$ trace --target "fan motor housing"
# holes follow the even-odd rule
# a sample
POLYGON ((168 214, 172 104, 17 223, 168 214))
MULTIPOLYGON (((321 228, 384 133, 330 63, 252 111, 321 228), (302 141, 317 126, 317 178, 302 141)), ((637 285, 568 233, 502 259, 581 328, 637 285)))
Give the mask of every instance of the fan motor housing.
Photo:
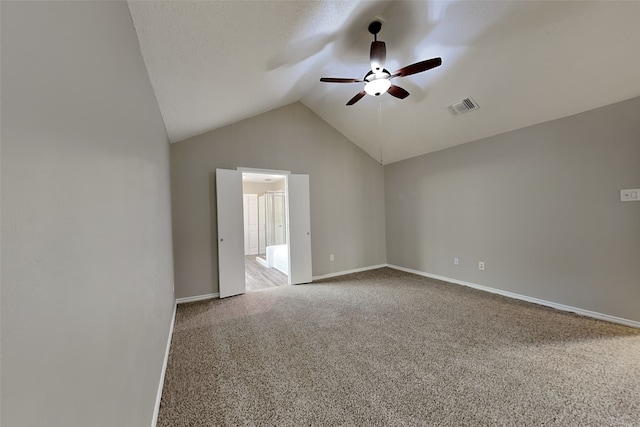
POLYGON ((370 82, 377 79, 382 78, 388 79, 389 78, 391 74, 387 69, 383 69, 378 77, 373 71, 369 71, 364 77, 363 80, 367 81, 365 82, 370 82))
POLYGON ((382 25, 383 24, 379 21, 374 21, 369 24, 368 29, 369 32, 374 35, 378 34, 380 32, 382 25))

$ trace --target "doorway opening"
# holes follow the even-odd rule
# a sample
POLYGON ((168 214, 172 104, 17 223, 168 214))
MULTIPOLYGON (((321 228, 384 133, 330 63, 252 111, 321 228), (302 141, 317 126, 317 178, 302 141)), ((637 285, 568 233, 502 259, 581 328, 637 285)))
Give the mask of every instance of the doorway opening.
POLYGON ((266 289, 289 284, 289 259, 288 238, 289 234, 288 219, 287 175, 255 172, 242 172, 243 198, 245 274, 246 290, 251 291, 266 289))

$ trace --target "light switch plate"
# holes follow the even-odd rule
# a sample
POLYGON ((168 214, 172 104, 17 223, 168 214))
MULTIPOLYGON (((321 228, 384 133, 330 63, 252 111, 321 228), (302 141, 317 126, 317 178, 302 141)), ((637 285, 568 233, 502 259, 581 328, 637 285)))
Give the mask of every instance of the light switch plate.
POLYGON ((640 201, 640 189, 624 189, 620 190, 620 200, 623 201, 640 201))

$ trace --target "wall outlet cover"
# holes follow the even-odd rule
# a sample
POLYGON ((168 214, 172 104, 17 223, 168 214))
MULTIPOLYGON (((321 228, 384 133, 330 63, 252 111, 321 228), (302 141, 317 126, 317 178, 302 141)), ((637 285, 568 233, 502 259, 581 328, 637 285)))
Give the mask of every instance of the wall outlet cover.
POLYGON ((640 189, 624 189, 620 190, 620 200, 623 201, 640 201, 640 189))

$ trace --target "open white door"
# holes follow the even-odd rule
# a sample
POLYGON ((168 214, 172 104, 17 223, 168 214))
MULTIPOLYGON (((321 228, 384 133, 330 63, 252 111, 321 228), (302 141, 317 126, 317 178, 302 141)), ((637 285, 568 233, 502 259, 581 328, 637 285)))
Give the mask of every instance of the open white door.
POLYGON ((288 178, 289 214, 289 274, 290 284, 295 284, 310 283, 312 280, 312 260, 311 251, 310 218, 309 175, 290 174, 288 178))
POLYGON ((220 298, 246 293, 245 276, 244 251, 243 206, 242 172, 233 170, 216 169, 217 211, 219 289, 220 298))

